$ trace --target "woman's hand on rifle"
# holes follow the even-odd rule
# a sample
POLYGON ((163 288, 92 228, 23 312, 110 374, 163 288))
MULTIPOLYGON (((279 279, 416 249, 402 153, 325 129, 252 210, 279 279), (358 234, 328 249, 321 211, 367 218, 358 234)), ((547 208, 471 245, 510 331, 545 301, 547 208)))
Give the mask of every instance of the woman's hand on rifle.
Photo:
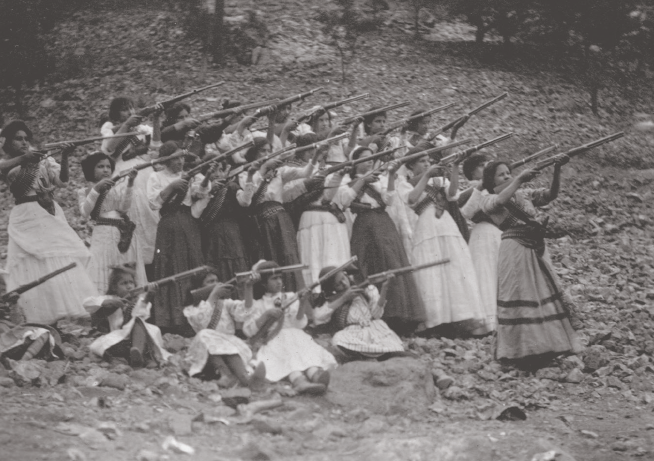
POLYGON ((181 178, 176 180, 175 180, 168 186, 170 187, 175 191, 181 192, 187 190, 189 186, 189 180, 181 178))
POLYGON ((106 315, 109 315, 119 309, 123 309, 125 306, 125 301, 120 298, 114 297, 110 297, 102 302, 101 308, 104 310, 106 315))
POLYGON ((94 188, 98 193, 102 193, 107 191, 111 189, 115 184, 115 182, 110 178, 104 178, 96 183, 94 187, 94 188))
POLYGON ((564 154, 564 155, 557 156, 554 161, 554 165, 555 169, 559 169, 570 161, 570 157, 569 156, 564 154))
POLYGON ((141 124, 143 117, 137 114, 133 114, 124 122, 124 126, 131 128, 135 127, 141 124))
POLYGON ((214 300, 223 299, 228 298, 231 294, 233 290, 234 286, 230 284, 217 283, 210 294, 209 299, 214 300))
POLYGON ((132 187, 134 184, 135 178, 136 178, 138 174, 138 170, 134 169, 130 170, 127 177, 128 177, 128 181, 127 185, 128 187, 132 187))

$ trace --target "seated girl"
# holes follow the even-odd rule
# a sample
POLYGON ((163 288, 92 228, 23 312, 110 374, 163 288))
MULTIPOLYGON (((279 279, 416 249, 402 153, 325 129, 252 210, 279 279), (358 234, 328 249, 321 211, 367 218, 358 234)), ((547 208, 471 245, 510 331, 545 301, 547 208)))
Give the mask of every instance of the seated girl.
POLYGON ((109 286, 105 296, 91 297, 84 300, 84 306, 91 315, 92 323, 99 331, 107 333, 94 341, 90 346, 90 350, 95 354, 101 357, 117 357, 127 359, 133 368, 138 368, 151 363, 145 359, 151 359, 158 363, 165 361, 171 356, 164 348, 161 332, 157 326, 144 322, 149 318, 152 305, 150 301, 151 292, 142 293, 136 296, 131 295, 131 291, 136 288, 136 274, 133 263, 113 267, 109 279, 109 286))
MULTIPOLYGON (((364 289, 352 286, 349 278, 345 271, 340 271, 320 285, 325 297, 325 302, 314 310, 314 324, 319 325, 330 322, 337 331, 332 338, 332 343, 344 352, 347 357, 352 360, 371 359, 384 360, 394 357, 413 356, 411 353, 405 352, 401 339, 395 334, 381 318, 383 314, 387 290, 392 278, 385 281, 382 285, 380 293, 374 285, 369 285, 364 289)), ((320 272, 321 278, 335 267, 325 267, 320 272)))
POLYGON ((237 378, 241 385, 257 389, 262 386, 266 372, 264 363, 259 363, 254 370, 250 365, 252 358, 252 353, 248 345, 235 335, 236 331, 235 322, 245 322, 249 313, 245 308, 244 301, 227 299, 231 294, 232 286, 219 283, 217 273, 210 272, 203 278, 202 287, 214 286, 207 300, 200 301, 198 305, 184 308, 184 314, 190 324, 197 333, 190 346, 185 360, 189 376, 194 376, 204 371, 215 376, 223 374, 223 370, 227 369, 237 378))
MULTIPOLYGON (((11 293, 7 298, 0 301, 0 358, 3 362, 7 359, 18 360, 29 360, 33 358, 48 360, 60 359, 64 357, 61 347, 61 338, 55 329, 47 325, 31 324, 25 324, 23 316, 17 303, 19 298, 18 293, 11 293)), ((0 268, 0 294, 5 295, 5 286, 4 277, 8 273, 0 268)))
MULTIPOLYGON (((262 296, 253 301, 253 286, 248 284, 245 291, 245 304, 247 308, 252 302, 252 310, 249 318, 244 324, 244 333, 249 337, 266 335, 266 340, 256 353, 255 363, 265 363, 266 377, 269 381, 276 382, 286 378, 292 383, 294 389, 301 394, 322 394, 326 391, 330 378, 328 369, 336 367, 337 363, 333 355, 316 343, 303 329, 308 322, 305 312, 305 308, 292 292, 283 292, 283 284, 281 274, 261 275, 261 279, 255 286, 262 296)), ((253 272, 280 267, 277 263, 270 261, 261 261, 253 267, 253 272)))

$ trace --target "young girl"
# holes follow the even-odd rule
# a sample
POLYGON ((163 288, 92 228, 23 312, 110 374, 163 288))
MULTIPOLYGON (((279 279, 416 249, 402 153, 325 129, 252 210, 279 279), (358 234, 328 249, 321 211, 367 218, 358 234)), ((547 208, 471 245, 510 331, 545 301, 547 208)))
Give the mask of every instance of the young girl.
MULTIPOLYGON (((351 186, 344 189, 343 206, 348 206, 356 216, 352 230, 351 253, 358 257, 362 277, 388 270, 406 267, 410 265, 397 229, 386 211, 386 207, 398 198, 394 189, 395 175, 398 165, 394 162, 387 177, 380 177, 370 174, 373 166, 373 161, 356 165, 352 180, 347 174, 342 181, 351 186)), ((422 302, 412 273, 398 278, 388 291, 388 303, 384 313, 384 319, 397 334, 404 335, 411 333, 417 325, 425 320, 425 309, 422 302)), ((372 151, 364 147, 357 147, 352 153, 352 160, 372 155, 372 151)))
POLYGON ((83 217, 94 220, 95 224, 91 238, 91 251, 93 258, 88 271, 100 294, 106 292, 110 268, 108 267, 136 261, 136 283, 143 286, 147 281, 142 255, 138 250, 138 243, 133 235, 135 226, 126 214, 131 205, 134 182, 138 172, 134 169, 129 174, 126 187, 122 189, 122 194, 113 186, 117 185, 111 180, 114 167, 113 159, 101 152, 95 152, 85 157, 81 162, 82 170, 87 181, 94 183, 94 185, 78 190, 78 200, 80 212, 83 217))
POLYGON ((488 321, 488 327, 494 330, 496 326, 497 306, 497 284, 498 280, 497 265, 502 233, 489 217, 482 212, 481 203, 484 196, 489 194, 483 188, 482 178, 484 166, 487 162, 487 158, 482 155, 474 155, 464 160, 463 171, 472 188, 472 193, 466 203, 461 209, 461 215, 475 223, 470 235, 469 249, 477 277, 482 307, 488 321))
MULTIPOLYGON (((336 366, 336 360, 329 352, 320 346, 307 334, 303 330, 308 321, 300 301, 296 299, 294 293, 282 291, 283 287, 281 274, 262 275, 257 287, 264 293, 262 297, 253 302, 250 317, 244 324, 243 332, 251 338, 268 322, 274 322, 268 331, 268 335, 273 337, 257 351, 255 362, 265 364, 268 381, 277 382, 287 377, 298 393, 318 394, 325 393, 330 377, 328 370, 336 366), (281 309, 293 301, 285 311, 281 309)), ((253 272, 279 267, 276 262, 262 261, 253 266, 253 272)), ((246 285, 246 308, 252 302, 253 296, 252 285, 246 285)))
POLYGON ((452 164, 451 183, 445 178, 437 177, 440 167, 430 165, 430 158, 426 155, 406 163, 413 176, 423 175, 414 188, 409 181, 402 183, 401 197, 419 216, 413 235, 413 263, 417 265, 447 258, 451 261, 446 265, 435 266, 419 271, 415 274, 423 301, 427 310, 426 329, 446 324, 456 323, 468 333, 483 334, 488 332, 483 323, 485 316, 481 308, 481 303, 477 281, 469 250, 460 230, 448 210, 450 203, 456 206, 458 187, 458 164, 452 164))
MULTIPOLYGON (((350 279, 345 272, 341 271, 321 284, 322 291, 326 298, 326 302, 314 310, 314 324, 319 325, 331 321, 338 331, 333 335, 332 343, 339 348, 351 359, 372 358, 382 360, 394 357, 407 356, 401 340, 388 326, 381 318, 383 314, 388 288, 393 279, 389 279, 382 284, 381 294, 374 285, 370 285, 363 289, 352 287, 350 279)), ((319 273, 320 278, 335 268, 335 267, 325 267, 319 273)))
POLYGON ((16 120, 8 124, 0 133, 0 137, 5 138, 4 150, 15 162, 6 179, 16 204, 10 212, 7 230, 8 234, 7 259, 6 267, 8 271, 7 284, 9 291, 72 263, 77 262, 77 267, 46 282, 23 294, 18 302, 27 322, 49 325, 64 317, 82 317, 87 315, 82 306, 82 302, 86 297, 97 295, 97 290, 87 273, 86 269, 91 260, 91 254, 77 234, 69 225, 62 209, 54 199, 54 190, 58 187, 65 187, 68 180, 68 156, 75 147, 66 146, 61 153, 61 165, 51 157, 43 160, 31 151, 32 133, 24 122, 16 120))
POLYGON ((492 162, 485 167, 483 177, 484 188, 491 194, 482 199, 482 209, 503 232, 499 253, 498 271, 499 279, 497 300, 498 312, 497 338, 495 354, 496 359, 519 360, 519 364, 534 367, 542 366, 541 359, 547 360, 554 355, 569 352, 578 352, 582 349, 570 322, 570 313, 564 302, 565 298, 558 279, 546 254, 545 239, 547 234, 544 228, 533 219, 536 214, 536 207, 548 204, 558 196, 561 166, 568 161, 569 157, 561 157, 555 165, 553 180, 549 189, 519 190, 521 186, 535 177, 539 173, 534 170, 524 170, 514 179, 506 162, 492 162), (504 187, 502 191, 495 195, 495 188, 504 187))
POLYGON ((128 264, 113 267, 109 277, 107 295, 87 298, 84 302, 84 306, 91 315, 93 325, 100 331, 107 334, 96 339, 90 346, 90 350, 95 354, 101 357, 118 357, 127 359, 132 367, 136 368, 144 366, 150 358, 159 363, 167 361, 170 355, 164 348, 161 333, 158 327, 145 322, 150 316, 151 305, 149 301, 150 292, 134 296, 129 293, 137 286, 135 281, 136 273, 133 265, 128 264))
POLYGON ((235 336, 235 322, 244 322, 248 317, 250 312, 244 308, 244 301, 237 301, 225 298, 231 295, 232 286, 220 284, 216 274, 211 272, 204 277, 202 287, 214 285, 213 290, 206 301, 202 301, 196 306, 191 306, 184 308, 184 314, 193 328, 197 333, 190 346, 185 360, 188 365, 189 376, 194 376, 203 371, 207 371, 211 374, 219 376, 226 367, 238 379, 241 385, 256 388, 261 387, 266 374, 264 363, 259 363, 254 371, 250 365, 252 358, 252 353, 248 345, 242 340, 235 336))
MULTIPOLYGON (((207 202, 203 200, 211 189, 211 183, 203 186, 204 175, 198 174, 189 180, 183 179, 184 156, 174 158, 165 163, 165 168, 151 175, 147 185, 147 193, 150 205, 153 210, 161 210, 161 219, 157 228, 156 251, 154 262, 154 276, 156 280, 198 267, 204 263, 201 242, 201 232, 196 218, 200 216, 207 202), (175 194, 178 198, 163 206, 169 198, 175 194)), ((192 280, 186 280, 160 287, 156 293, 154 303, 154 323, 162 328, 170 329, 186 335, 191 333, 180 307, 184 305, 185 295, 192 286, 192 280)), ((177 144, 170 140, 160 148, 160 157, 167 157, 179 151, 177 144)))
MULTIPOLYGON (((138 136, 107 139, 102 142, 101 150, 116 162, 116 171, 120 173, 156 157, 156 150, 152 151, 149 149, 157 149, 161 146, 160 137, 160 115, 163 110, 161 105, 153 115, 153 128, 142 123, 142 118, 135 114, 134 105, 130 98, 118 97, 111 101, 109 109, 109 120, 102 125, 101 130, 102 136, 110 136, 115 133, 132 132, 138 132, 138 136)), ((140 258, 147 267, 153 263, 155 247, 156 232, 159 219, 159 213, 149 207, 146 188, 149 177, 154 173, 154 168, 146 168, 140 171, 134 183, 132 203, 128 212, 129 218, 136 224, 135 233, 137 244, 137 249, 141 254, 140 258)), ((127 182, 122 182, 116 186, 119 194, 123 194, 127 182)))
MULTIPOLYGON (((64 355, 61 349, 61 339, 57 331, 50 326, 37 324, 25 324, 21 311, 17 304, 20 295, 14 293, 5 301, 0 301, 0 360, 8 359, 17 360, 28 360, 35 358, 48 360, 53 359, 63 359, 64 355)), ((0 297, 6 294, 4 278, 8 273, 0 268, 0 297)))

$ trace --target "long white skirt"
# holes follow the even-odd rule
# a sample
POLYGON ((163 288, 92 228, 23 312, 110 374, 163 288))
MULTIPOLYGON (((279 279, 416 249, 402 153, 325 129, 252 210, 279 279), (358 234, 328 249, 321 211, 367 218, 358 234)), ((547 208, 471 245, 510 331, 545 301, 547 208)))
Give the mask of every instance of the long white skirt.
POLYGON ((434 207, 430 206, 420 216, 414 232, 413 264, 418 265, 449 258, 449 263, 435 266, 414 272, 414 275, 425 306, 427 317, 425 324, 428 329, 439 325, 469 320, 483 321, 485 317, 481 304, 476 274, 468 247, 450 214, 446 210, 439 219, 434 215, 434 207))
POLYGON ((215 330, 207 329, 203 329, 198 332, 189 347, 185 360, 189 376, 193 376, 201 372, 205 367, 210 355, 222 356, 225 355, 239 355, 246 367, 249 374, 253 371, 249 364, 252 359, 252 353, 248 345, 242 340, 234 335, 226 334, 215 330))
POLYGON ((310 335, 297 328, 282 328, 278 335, 258 350, 255 363, 264 363, 266 368, 266 377, 269 381, 276 382, 282 380, 295 370, 301 372, 313 367, 328 369, 336 367, 337 363, 333 355, 316 343, 310 335))
POLYGON ((8 227, 7 272, 7 289, 10 291, 22 285, 32 282, 45 275, 75 262, 78 266, 65 272, 22 294, 18 303, 23 312, 27 323, 39 323, 49 325, 64 317, 87 317, 88 313, 83 307, 83 300, 92 296, 97 296, 97 290, 86 271, 91 259, 91 254, 77 234, 68 224, 60 206, 55 203, 55 216, 51 215, 36 202, 29 202, 14 207, 10 214, 8 227))
POLYGON ((316 211, 307 211, 302 214, 297 235, 298 246, 301 262, 310 268, 302 272, 307 286, 318 279, 320 271, 323 267, 341 265, 350 259, 350 243, 346 223, 340 223, 334 215, 328 212, 316 211))
POLYGON ((139 286, 145 285, 147 281, 142 255, 138 250, 138 241, 135 231, 129 249, 124 253, 120 253, 117 247, 120 237, 120 232, 116 227, 103 225, 100 226, 96 225, 93 230, 91 241, 91 248, 92 260, 88 270, 89 275, 96 286, 99 293, 106 293, 108 286, 108 281, 111 270, 110 266, 123 264, 132 262, 136 263, 136 284, 139 286))
POLYGON ((472 228, 469 244, 469 249, 476 272, 480 295, 482 308, 486 316, 486 321, 487 327, 491 330, 495 330, 497 323, 497 310, 498 262, 502 231, 492 224, 487 222, 480 222, 472 228))
MULTIPOLYGON (((151 167, 140 170, 133 186, 133 193, 132 204, 128 212, 129 218, 137 225, 134 234, 138 243, 137 248, 141 254, 141 258, 145 264, 152 264, 154 256, 157 226, 160 218, 159 212, 151 209, 149 203, 147 196, 146 188, 149 176, 155 172, 151 167)), ((116 165, 116 173, 130 169, 149 160, 149 156, 144 156, 125 161, 119 160, 116 165)), ((117 187, 126 188, 127 180, 122 180, 117 187)))

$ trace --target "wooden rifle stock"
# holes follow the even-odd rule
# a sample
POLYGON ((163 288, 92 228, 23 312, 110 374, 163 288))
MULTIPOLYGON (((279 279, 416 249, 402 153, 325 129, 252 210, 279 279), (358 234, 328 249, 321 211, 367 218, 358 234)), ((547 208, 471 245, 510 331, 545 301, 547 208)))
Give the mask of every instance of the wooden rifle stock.
MULTIPOLYGON (((317 92, 323 89, 323 87, 318 87, 318 88, 311 90, 307 92, 303 93, 280 100, 274 103, 270 106, 273 111, 277 110, 280 106, 284 106, 298 101, 303 100, 317 92)), ((266 107, 257 110, 253 115, 255 117, 259 117, 268 115, 271 110, 266 107)))
POLYGON ((327 112, 332 109, 351 102, 357 101, 362 99, 366 99, 369 97, 369 93, 364 93, 366 94, 359 95, 323 105, 321 107, 309 114, 301 116, 296 122, 301 123, 307 119, 307 123, 311 123, 316 118, 320 117, 327 112))
POLYGON ((425 117, 429 116, 433 114, 447 109, 453 107, 456 103, 450 103, 445 105, 431 109, 422 113, 411 116, 401 120, 395 124, 392 125, 380 134, 381 136, 385 136, 395 130, 404 126, 410 122, 414 120, 418 120, 425 117))
POLYGON ((512 170, 516 168, 524 165, 532 161, 545 155, 558 148, 558 143, 553 145, 539 151, 520 160, 510 164, 510 169, 512 170))
POLYGON ((467 117, 471 117, 494 104, 504 99, 508 96, 508 92, 506 92, 484 103, 468 112, 466 115, 462 116, 438 129, 432 136, 430 139, 431 140, 440 134, 451 129, 458 123, 467 117))
POLYGON ((40 285, 56 276, 74 268, 78 265, 74 262, 66 266, 56 270, 41 277, 33 281, 26 284, 20 286, 5 294, 0 298, 3 302, 7 302, 11 296, 16 294, 20 295, 40 285))
MULTIPOLYGON (((190 91, 163 101, 157 104, 163 105, 164 109, 167 109, 172 106, 172 105, 189 97, 204 91, 222 85, 226 83, 225 81, 220 81, 220 82, 203 87, 195 89, 190 91)), ((156 105, 152 105, 141 109, 137 111, 138 115, 145 117, 156 111, 156 105)))
POLYGON ((399 103, 393 104, 376 109, 351 117, 347 118, 339 123, 341 125, 346 125, 355 122, 358 118, 363 118, 374 115, 384 112, 408 106, 411 102, 403 102, 399 103))
POLYGON ((139 294, 147 290, 150 285, 152 285, 156 288, 161 285, 177 282, 186 278, 198 275, 204 272, 207 272, 211 270, 211 267, 204 265, 167 277, 158 280, 146 285, 134 288, 128 293, 127 297, 131 297, 139 294))

